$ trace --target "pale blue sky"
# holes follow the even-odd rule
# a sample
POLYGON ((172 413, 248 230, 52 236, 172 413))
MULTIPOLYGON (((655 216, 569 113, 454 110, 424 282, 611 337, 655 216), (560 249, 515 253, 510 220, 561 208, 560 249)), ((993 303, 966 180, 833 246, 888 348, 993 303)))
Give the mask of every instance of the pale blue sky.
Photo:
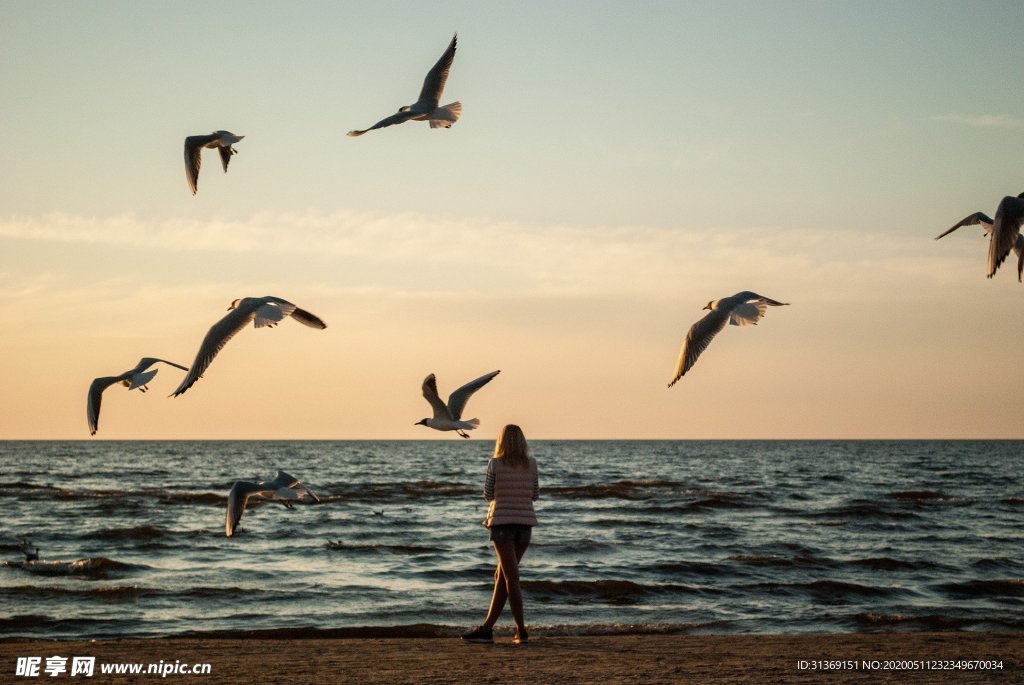
POLYGON ((189 395, 166 401, 177 377, 162 371, 160 392, 107 398, 101 437, 429 437, 412 423, 425 413, 418 382, 435 370, 443 391, 495 367, 505 371, 478 399, 483 437, 517 416, 545 437, 1024 437, 1013 403, 1020 390, 992 354, 1020 343, 1024 292, 1007 267, 987 282, 980 230, 933 242, 932 237, 971 211, 993 212, 1001 196, 1024 191, 1019 150, 1024 131, 1019 42, 1024 20, 1019 3, 721 3, 641 2, 405 3, 1 2, 0 7, 0 141, 7 163, 0 191, 0 297, 19 326, 8 329, 0 437, 84 437, 84 393, 91 377, 119 373, 147 354, 189 363, 201 336, 236 296, 275 294, 294 300, 329 321, 323 335, 291 326, 239 335, 189 395), (795 303, 751 330, 726 330, 679 387, 664 389, 683 335, 706 301, 747 289, 795 303), (416 98, 424 75, 458 30, 459 47, 443 101, 462 100, 464 117, 450 130, 432 131, 418 122, 346 138, 416 98), (182 138, 221 128, 245 135, 227 176, 208 155, 195 198, 184 183, 182 138), (250 358, 273 395, 259 406, 224 406, 253 374, 250 358), (275 398, 286 394, 294 421, 274 423, 275 398))

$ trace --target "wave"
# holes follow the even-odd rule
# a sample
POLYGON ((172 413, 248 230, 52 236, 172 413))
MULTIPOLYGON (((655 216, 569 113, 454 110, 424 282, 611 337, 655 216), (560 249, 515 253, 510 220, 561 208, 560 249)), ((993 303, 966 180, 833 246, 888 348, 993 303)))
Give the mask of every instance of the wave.
POLYGON ((226 506, 227 500, 227 494, 222 495, 210 492, 173 492, 161 491, 153 494, 159 498, 160 502, 164 504, 185 505, 190 505, 194 504, 216 506, 226 506))
POLYGON ((481 494, 482 488, 472 488, 461 484, 437 482, 430 480, 422 480, 412 484, 406 484, 402 486, 402 492, 412 497, 417 498, 429 495, 446 496, 457 496, 475 494, 481 494))
POLYGON ((951 499, 949 496, 941 492, 928 490, 921 490, 919 491, 897 491, 889 493, 886 496, 891 499, 902 501, 922 502, 951 499))
POLYGON ((146 594, 153 594, 137 585, 125 586, 77 587, 43 586, 26 586, 5 587, 0 591, 0 596, 9 594, 23 600, 27 597, 42 599, 67 597, 79 599, 124 600, 129 600, 133 601, 146 594))
POLYGON ((807 592, 824 599, 834 599, 848 596, 879 597, 890 595, 897 591, 893 588, 883 588, 842 581, 826 580, 819 580, 802 583, 760 583, 749 586, 745 586, 761 590, 791 592, 807 592))
POLYGON ((454 637, 464 632, 465 628, 425 623, 403 625, 387 626, 366 626, 335 628, 320 628, 309 626, 282 628, 238 630, 188 631, 172 636, 203 639, 366 639, 454 637))
POLYGON ((908 561, 884 557, 871 557, 873 558, 856 559, 845 562, 846 565, 874 570, 888 571, 903 570, 923 570, 936 568, 936 564, 932 562, 922 561, 908 561))
POLYGON ((997 579, 993 580, 973 580, 962 582, 941 584, 936 587, 950 595, 962 598, 993 597, 1024 597, 1024 579, 997 579))
POLYGON ((890 509, 883 504, 867 500, 858 500, 846 505, 813 513, 813 515, 826 518, 839 518, 847 521, 858 519, 909 519, 920 518, 920 515, 910 511, 890 509))
POLYGON ((228 487, 223 494, 208 492, 169 491, 162 488, 152 488, 137 490, 114 489, 108 490, 81 490, 35 485, 18 482, 0 486, 0 496, 7 495, 23 500, 48 500, 71 501, 81 500, 106 502, 110 499, 120 504, 131 498, 150 498, 158 500, 161 504, 190 505, 196 504, 226 506, 228 487))
POLYGON ((677 584, 643 584, 625 580, 609 580, 581 581, 577 580, 557 581, 538 580, 540 581, 522 581, 522 589, 532 594, 554 596, 590 597, 614 604, 623 604, 632 603, 642 598, 665 593, 707 593, 713 591, 706 588, 677 584))
POLYGON ((611 483, 601 483, 576 486, 551 486, 543 488, 543 494, 547 496, 594 499, 613 498, 631 500, 645 500, 658 496, 658 490, 671 489, 677 489, 680 485, 674 481, 658 480, 623 480, 611 483))
MULTIPOLYGON (((0 616, 0 635, 13 636, 31 634, 48 636, 54 634, 77 634, 104 635, 108 632, 102 629, 109 626, 121 626, 114 634, 124 634, 124 625, 119 621, 99 619, 60 617, 37 614, 17 614, 10 616, 0 616)), ((0 642, 13 641, 21 641, 19 637, 0 638, 0 642)))
POLYGON ((835 564, 832 560, 808 554, 801 554, 791 557, 785 557, 767 554, 741 554, 726 557, 726 559, 748 565, 784 568, 815 568, 828 567, 835 564))
POLYGON ((1019 630, 1024 628, 1024 620, 1013 618, 989 616, 977 617, 952 616, 943 614, 932 614, 917 616, 898 614, 885 614, 873 612, 865 612, 854 615, 854 620, 859 629, 867 631, 900 629, 907 630, 940 631, 960 630, 980 626, 988 626, 1005 630, 1019 630))
POLYGON ((111 540, 150 540, 168 537, 171 533, 165 529, 154 525, 145 525, 141 526, 126 528, 113 528, 105 529, 82 536, 88 539, 111 540))
POLYGON ((335 541, 329 540, 324 544, 324 548, 334 551, 340 551, 362 553, 422 554, 437 553, 444 551, 440 546, 394 545, 375 543, 346 543, 340 540, 335 541))
MULTIPOLYGON (((404 624, 406 625, 377 626, 373 625, 338 628, 320 628, 309 626, 271 629, 239 630, 189 631, 169 636, 196 639, 376 639, 403 638, 449 638, 458 636, 465 631, 465 627, 425 623, 404 624)), ((608 624, 567 624, 535 625, 530 629, 549 637, 645 635, 681 634, 695 629, 712 627, 716 624, 676 623, 655 624, 633 623, 612 623, 608 624)))
POLYGON ((95 579, 105 579, 124 575, 145 567, 141 565, 131 564, 114 560, 104 557, 77 559, 69 562, 63 561, 6 561, 3 565, 13 568, 19 568, 32 574, 48 576, 80 576, 95 579))

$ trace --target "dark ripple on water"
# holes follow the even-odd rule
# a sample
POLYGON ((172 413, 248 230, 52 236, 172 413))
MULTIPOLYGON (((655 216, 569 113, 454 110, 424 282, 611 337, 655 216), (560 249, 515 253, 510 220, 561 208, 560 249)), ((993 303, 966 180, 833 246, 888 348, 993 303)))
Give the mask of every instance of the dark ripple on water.
POLYGON ((103 557, 80 559, 68 562, 62 561, 4 561, 4 566, 10 569, 19 569, 28 573, 41 576, 72 576, 93 579, 106 579, 114 577, 122 577, 145 568, 144 565, 125 563, 103 557))

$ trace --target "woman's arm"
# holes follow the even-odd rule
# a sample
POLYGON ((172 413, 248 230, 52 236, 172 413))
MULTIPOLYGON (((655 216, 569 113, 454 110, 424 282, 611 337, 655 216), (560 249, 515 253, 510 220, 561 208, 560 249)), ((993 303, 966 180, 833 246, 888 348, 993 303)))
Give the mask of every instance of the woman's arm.
POLYGON ((494 501, 495 471, 494 473, 493 459, 488 462, 488 465, 485 478, 484 491, 484 497, 486 501, 494 501))

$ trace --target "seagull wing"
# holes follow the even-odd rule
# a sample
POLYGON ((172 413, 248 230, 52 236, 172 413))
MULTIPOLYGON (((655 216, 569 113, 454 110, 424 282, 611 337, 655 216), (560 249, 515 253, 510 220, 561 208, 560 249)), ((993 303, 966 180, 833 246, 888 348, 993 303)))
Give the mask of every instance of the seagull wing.
POLYGON ((993 220, 985 214, 981 212, 976 212, 963 219, 953 226, 934 238, 937 240, 951 233, 961 227, 971 225, 982 225, 987 234, 990 234, 992 230, 993 220))
POLYGON ((95 435, 98 429, 98 422, 100 411, 102 395, 105 389, 111 385, 120 381, 122 377, 101 377, 93 380, 89 387, 87 399, 87 419, 91 435, 95 435))
POLYGON ((222 146, 217 147, 219 152, 224 172, 226 173, 232 156, 233 156, 234 152, 231 146, 222 146))
POLYGON ((327 326, 320 318, 307 311, 297 307, 291 314, 292 318, 307 326, 319 329, 325 329, 327 326))
POLYGON ((426 75, 417 104, 429 105, 432 110, 437 107, 445 86, 454 57, 456 49, 457 33, 452 39, 449 45, 437 62, 426 75))
POLYGON ((320 497, 306 485, 300 483, 296 486, 299 491, 299 498, 302 499, 304 495, 308 495, 316 504, 322 503, 320 497))
POLYGON ((254 312, 249 308, 238 308, 232 310, 218 322, 211 327, 202 342, 192 365, 182 382, 171 396, 177 396, 185 392, 202 376, 218 353, 227 343, 234 336, 254 318, 254 312))
POLYGON ((1024 275, 1024 235, 1019 234, 1015 245, 1014 250, 1018 257, 1018 281, 1022 283, 1022 275, 1024 275))
POLYGON ((742 326, 749 325, 756 325, 760 319, 764 317, 768 306, 785 306, 789 303, 784 303, 747 291, 728 299, 736 303, 726 309, 730 309, 729 324, 742 326))
POLYGON ((254 326, 258 328, 275 325, 291 314, 295 311, 295 306, 289 302, 277 298, 265 297, 262 302, 254 311, 254 326))
POLYGON ((1015 247, 1024 217, 1024 199, 1017 197, 1005 197, 1000 203, 997 209, 989 246, 988 269, 988 277, 991 278, 1013 248, 1015 247))
POLYGON ((765 314, 767 307, 766 303, 762 300, 756 300, 754 301, 737 304, 731 311, 729 317, 729 324, 738 326, 755 325, 765 314))
POLYGON ((460 420, 465 406, 469 399, 475 392, 488 383, 497 375, 501 372, 496 370, 467 383, 452 392, 449 397, 447 407, 453 419, 460 420))
POLYGON ((128 378, 128 389, 131 390, 147 385, 158 373, 158 369, 153 369, 148 371, 140 371, 133 374, 128 378))
POLYGON ((229 493, 226 514, 226 526, 225 530, 227 538, 233 536, 235 529, 238 525, 246 507, 249 497, 254 493, 260 491, 260 486, 255 483, 244 481, 236 481, 233 485, 229 493))
POLYGON ((184 146, 184 154, 186 178, 193 195, 197 192, 198 177, 201 165, 201 152, 203 147, 210 142, 216 139, 217 135, 202 135, 200 136, 190 136, 185 139, 184 146))
POLYGON ((681 377, 685 375, 694 364, 699 356, 707 347, 715 336, 723 329, 730 317, 730 311, 726 308, 713 310, 700 320, 691 326, 681 348, 672 379, 667 386, 672 387, 681 377))
POLYGON ((169 365, 180 369, 188 372, 188 367, 166 360, 159 358, 145 358, 141 361, 148 361, 147 367, 148 366, 154 363, 161 363, 169 365))
POLYGON ((454 419, 449 409, 440 398, 437 391, 436 378, 434 374, 430 374, 424 380, 422 386, 422 393, 424 397, 433 408, 433 419, 454 419))
POLYGON ((269 489, 273 490, 277 490, 281 488, 291 488, 300 484, 298 479, 283 471, 279 470, 275 472, 275 477, 272 481, 259 484, 265 486, 269 489))
POLYGON ((367 132, 397 124, 403 123, 416 116, 416 112, 410 111, 402 111, 385 118, 381 120, 372 126, 366 129, 349 131, 347 135, 352 137, 361 136, 367 132))

